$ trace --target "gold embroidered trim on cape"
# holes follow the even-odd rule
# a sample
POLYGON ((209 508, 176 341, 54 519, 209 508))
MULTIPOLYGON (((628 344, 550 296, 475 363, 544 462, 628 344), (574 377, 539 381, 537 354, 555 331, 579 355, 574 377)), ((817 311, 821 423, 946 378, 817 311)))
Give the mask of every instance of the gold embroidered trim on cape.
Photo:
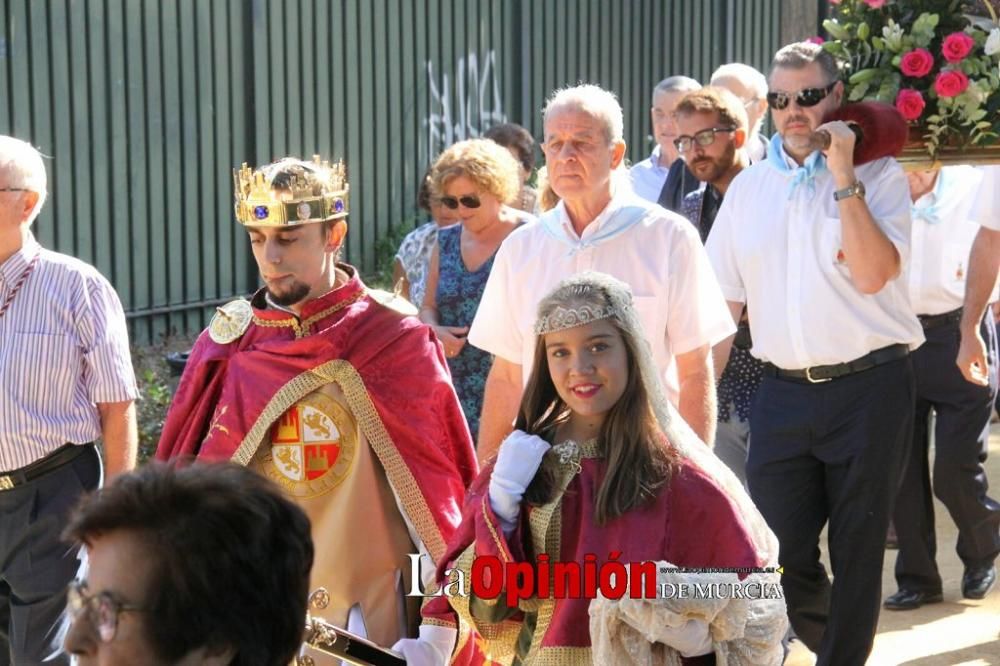
POLYGON ((383 467, 390 485, 395 492, 421 540, 436 564, 445 554, 445 541, 411 472, 404 462, 376 410, 361 377, 348 361, 337 359, 318 366, 295 377, 279 389, 267 404, 231 458, 232 461, 244 466, 249 464, 266 436, 271 424, 305 396, 331 382, 338 384, 342 390, 351 412, 383 467))
POLYGON ((301 321, 297 317, 291 316, 287 319, 275 320, 264 319, 254 314, 253 321, 258 326, 269 328, 279 328, 290 327, 294 329, 296 339, 309 335, 313 324, 358 301, 368 293, 363 289, 356 294, 321 311, 301 321))
MULTIPOLYGON (((569 464, 561 464, 555 457, 547 455, 543 460, 543 465, 555 467, 558 490, 552 502, 535 508, 529 516, 529 522, 532 541, 538 548, 538 553, 547 553, 552 561, 559 561, 561 557, 561 503, 567 487, 580 470, 579 458, 589 452, 596 452, 596 440, 589 440, 579 447, 576 458, 569 464)), ((552 622, 556 601, 551 596, 544 599, 529 599, 530 604, 522 604, 521 609, 528 611, 537 610, 537 619, 530 648, 523 662, 532 664, 542 663, 543 655, 551 650, 564 650, 576 648, 542 648, 541 643, 552 622)), ((549 590, 554 585, 554 573, 550 570, 549 590)))
POLYGON ((482 511, 485 523, 488 529, 501 558, 502 562, 506 563, 510 561, 505 543, 500 538, 490 517, 487 505, 489 498, 488 493, 483 495, 482 506, 482 511))
MULTIPOLYGON (((481 639, 481 647, 491 660, 506 664, 511 662, 515 654, 515 648, 521 628, 521 622, 506 619, 498 623, 480 622, 472 615, 470 606, 471 590, 470 595, 449 597, 449 602, 459 619, 460 632, 466 628, 475 628, 481 639)), ((462 571, 466 581, 471 581, 472 562, 475 556, 475 544, 464 549, 452 567, 462 571)), ((494 605, 504 597, 501 591, 501 596, 494 600, 480 599, 480 601, 494 605)))
POLYGON ((533 666, 591 666, 593 662, 592 650, 588 647, 554 646, 541 649, 531 661, 525 660, 525 663, 529 663, 533 666))

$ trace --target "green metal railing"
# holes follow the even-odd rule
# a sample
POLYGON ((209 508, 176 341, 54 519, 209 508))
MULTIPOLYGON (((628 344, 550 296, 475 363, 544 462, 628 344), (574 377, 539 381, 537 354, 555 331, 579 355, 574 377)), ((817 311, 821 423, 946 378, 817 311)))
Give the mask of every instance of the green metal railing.
POLYGON ((214 304, 255 289, 258 279, 246 239, 232 215, 231 169, 243 161, 259 163, 283 156, 317 154, 346 160, 352 188, 352 211, 345 257, 368 273, 375 269, 376 243, 398 225, 413 221, 417 182, 433 155, 455 140, 477 136, 497 122, 519 122, 541 137, 540 109, 552 89, 586 80, 616 91, 624 106, 630 160, 641 160, 651 150, 649 108, 651 88, 664 76, 683 73, 703 80, 722 62, 743 61, 763 69, 779 44, 780 0, 0 0, 0 131, 32 141, 49 156, 50 198, 34 229, 42 244, 95 264, 116 286, 128 313, 135 342, 146 343, 172 331, 188 333, 202 328, 214 304))

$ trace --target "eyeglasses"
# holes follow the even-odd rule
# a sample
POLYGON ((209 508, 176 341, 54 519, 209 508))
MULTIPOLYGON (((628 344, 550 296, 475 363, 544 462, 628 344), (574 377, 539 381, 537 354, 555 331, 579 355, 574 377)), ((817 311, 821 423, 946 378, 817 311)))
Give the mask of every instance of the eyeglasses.
POLYGON ((676 138, 673 142, 679 153, 684 153, 692 149, 695 143, 702 147, 710 145, 715 141, 717 133, 721 132, 724 133, 733 132, 738 128, 732 127, 725 127, 721 128, 710 128, 696 132, 693 136, 683 135, 676 138))
POLYGON ((117 630, 119 614, 124 611, 142 611, 147 610, 138 606, 125 604, 116 600, 110 593, 106 591, 96 595, 87 595, 86 590, 87 586, 85 582, 74 581, 68 585, 67 593, 68 609, 74 620, 85 610, 87 621, 97 630, 102 642, 109 643, 114 639, 117 630))
POLYGON ((773 91, 767 93, 766 99, 771 109, 778 110, 782 110, 786 108, 793 97, 798 105, 805 108, 815 106, 826 97, 833 89, 838 81, 834 81, 824 87, 802 89, 793 95, 789 93, 773 91))
POLYGON ((460 204, 465 207, 471 209, 475 209, 481 207, 481 202, 479 198, 475 196, 467 196, 469 195, 458 198, 448 196, 440 197, 439 201, 443 205, 452 210, 458 209, 460 204))
POLYGON ((0 188, 0 192, 24 192, 29 191, 25 188, 5 187, 0 188))

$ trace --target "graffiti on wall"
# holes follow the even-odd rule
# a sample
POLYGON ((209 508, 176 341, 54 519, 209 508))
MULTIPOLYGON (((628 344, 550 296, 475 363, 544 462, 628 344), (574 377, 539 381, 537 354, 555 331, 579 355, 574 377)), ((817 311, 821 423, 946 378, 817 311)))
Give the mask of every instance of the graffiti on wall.
POLYGON ((426 132, 425 160, 429 160, 454 142, 477 137, 494 125, 508 121, 503 109, 499 79, 496 73, 496 62, 495 51, 489 50, 481 64, 475 52, 458 59, 452 77, 446 72, 442 72, 439 80, 435 73, 432 61, 426 62, 430 99, 430 114, 422 121, 426 132))

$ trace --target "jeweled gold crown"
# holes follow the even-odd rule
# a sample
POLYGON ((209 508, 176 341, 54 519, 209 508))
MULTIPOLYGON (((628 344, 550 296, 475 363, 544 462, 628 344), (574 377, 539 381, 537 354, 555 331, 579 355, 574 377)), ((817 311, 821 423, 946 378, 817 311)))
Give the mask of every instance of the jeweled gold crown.
POLYGON ((349 186, 346 179, 346 170, 342 160, 332 165, 315 154, 312 162, 287 159, 253 170, 244 162, 240 169, 233 171, 234 187, 234 207, 237 220, 244 225, 275 227, 304 224, 345 218, 349 212, 348 200, 349 186), (297 168, 301 172, 290 175, 286 186, 284 182, 280 188, 273 187, 272 182, 276 173, 293 171, 297 168), (275 188, 291 193, 281 198, 275 196, 275 188))

